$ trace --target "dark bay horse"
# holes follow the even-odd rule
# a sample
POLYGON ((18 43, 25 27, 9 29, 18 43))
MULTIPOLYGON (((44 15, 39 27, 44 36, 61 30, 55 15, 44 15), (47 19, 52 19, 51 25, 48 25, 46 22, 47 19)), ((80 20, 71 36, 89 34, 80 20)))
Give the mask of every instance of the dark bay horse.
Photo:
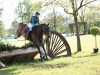
MULTIPOLYGON (((47 36, 48 37, 50 37, 50 33, 49 29, 48 24, 41 24, 37 26, 32 28, 32 31, 30 31, 29 36, 29 40, 34 43, 38 50, 40 55, 41 61, 44 61, 44 58, 48 59, 47 56, 47 54, 44 47, 43 42, 43 34, 47 36), (45 55, 43 58, 42 53, 40 49, 40 47, 41 45, 44 51, 45 55)), ((26 35, 25 30, 27 27, 27 25, 22 22, 23 23, 20 23, 18 28, 17 31, 17 38, 21 36, 21 35, 25 37, 26 39, 26 35)))

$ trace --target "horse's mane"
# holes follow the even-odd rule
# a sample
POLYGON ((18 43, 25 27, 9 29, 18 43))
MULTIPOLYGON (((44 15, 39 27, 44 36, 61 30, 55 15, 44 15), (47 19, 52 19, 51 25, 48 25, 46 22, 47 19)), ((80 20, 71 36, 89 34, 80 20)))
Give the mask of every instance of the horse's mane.
POLYGON ((42 28, 41 29, 47 25, 45 24, 39 24, 41 25, 37 25, 33 27, 32 26, 32 31, 35 32, 37 32, 38 28, 42 28))

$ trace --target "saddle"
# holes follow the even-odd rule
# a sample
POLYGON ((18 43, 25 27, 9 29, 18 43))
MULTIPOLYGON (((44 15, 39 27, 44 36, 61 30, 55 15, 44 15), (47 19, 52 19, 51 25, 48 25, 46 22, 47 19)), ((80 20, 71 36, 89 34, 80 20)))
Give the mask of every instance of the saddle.
POLYGON ((29 27, 26 27, 24 31, 25 35, 25 38, 29 40, 29 37, 30 31, 29 27))
POLYGON ((31 32, 35 32, 37 28, 37 26, 32 27, 32 30, 29 29, 31 28, 27 27, 26 27, 24 32, 26 36, 26 40, 27 38, 29 41, 30 37, 30 32, 33 31, 31 32))

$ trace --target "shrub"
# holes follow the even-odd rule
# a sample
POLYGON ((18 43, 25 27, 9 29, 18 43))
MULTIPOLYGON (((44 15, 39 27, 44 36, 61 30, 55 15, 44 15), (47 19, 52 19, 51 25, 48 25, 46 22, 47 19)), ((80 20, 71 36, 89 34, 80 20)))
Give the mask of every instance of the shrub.
POLYGON ((97 40, 96 35, 100 33, 98 32, 100 32, 98 27, 92 27, 94 28, 90 28, 92 29, 90 30, 92 35, 96 36, 95 37, 95 48, 97 48, 97 40))
POLYGON ((6 44, 5 44, 1 42, 0 45, 0 52, 3 51, 10 51, 18 49, 25 49, 30 47, 34 47, 34 44, 30 42, 31 43, 28 43, 25 45, 21 47, 12 46, 12 45, 8 43, 6 44))
POLYGON ((19 49, 19 47, 13 46, 10 44, 5 44, 1 42, 0 45, 0 51, 11 51, 17 49, 19 49))
POLYGON ((0 43, 0 51, 5 51, 7 49, 5 44, 4 43, 0 43))
POLYGON ((26 49, 24 48, 34 47, 34 45, 31 41, 30 43, 28 43, 21 47, 21 48, 26 49))
POLYGON ((98 27, 92 27, 90 31, 92 35, 97 36, 95 35, 99 34, 99 32, 100 32, 98 27))

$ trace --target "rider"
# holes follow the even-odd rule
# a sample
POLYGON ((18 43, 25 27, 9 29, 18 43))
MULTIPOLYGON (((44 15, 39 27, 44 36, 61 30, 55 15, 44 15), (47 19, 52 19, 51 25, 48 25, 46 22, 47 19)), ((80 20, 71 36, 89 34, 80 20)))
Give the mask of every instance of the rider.
POLYGON ((39 18, 40 14, 41 13, 37 12, 36 11, 35 16, 32 16, 29 24, 28 25, 29 29, 30 27, 30 31, 33 29, 31 28, 37 25, 39 25, 39 18))
POLYGON ((31 28, 37 25, 39 25, 39 18, 40 14, 41 13, 37 12, 36 11, 35 16, 32 16, 29 24, 28 25, 29 31, 28 29, 27 35, 27 39, 28 37, 29 32, 33 29, 31 28))

